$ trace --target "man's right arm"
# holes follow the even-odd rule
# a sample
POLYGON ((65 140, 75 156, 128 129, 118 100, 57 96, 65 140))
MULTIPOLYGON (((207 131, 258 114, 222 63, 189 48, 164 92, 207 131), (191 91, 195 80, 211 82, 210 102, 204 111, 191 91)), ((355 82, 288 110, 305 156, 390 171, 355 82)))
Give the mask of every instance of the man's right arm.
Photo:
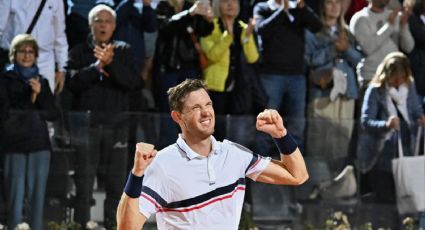
POLYGON ((157 152, 152 145, 144 143, 138 143, 136 146, 136 151, 134 159, 134 163, 133 168, 129 176, 117 210, 117 230, 140 230, 143 226, 147 219, 145 216, 140 213, 139 208, 139 200, 141 193, 144 173, 147 168, 155 157, 157 152))
POLYGON ((140 213, 139 208, 139 201, 138 203, 139 198, 133 198, 129 197, 126 193, 123 193, 117 210, 117 222, 118 226, 117 229, 120 230, 138 230, 142 229, 143 226, 147 219, 145 216, 140 213))

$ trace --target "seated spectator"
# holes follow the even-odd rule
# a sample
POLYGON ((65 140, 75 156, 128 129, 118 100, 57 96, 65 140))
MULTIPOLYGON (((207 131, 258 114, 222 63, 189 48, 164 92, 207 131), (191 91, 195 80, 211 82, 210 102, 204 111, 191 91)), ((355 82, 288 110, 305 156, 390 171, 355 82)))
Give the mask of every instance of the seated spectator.
POLYGON ((140 73, 129 45, 123 42, 111 40, 116 26, 116 12, 106 5, 98 5, 89 12, 89 23, 91 34, 87 42, 76 45, 70 52, 68 65, 67 84, 74 96, 73 111, 90 112, 89 123, 75 128, 81 132, 89 132, 88 142, 77 142, 76 151, 75 181, 76 189, 76 199, 74 216, 75 220, 83 226, 90 220, 90 212, 95 175, 102 176, 105 186, 106 198, 104 202, 104 221, 106 229, 113 229, 115 225, 115 215, 124 182, 126 177, 128 153, 127 149, 128 137, 127 116, 121 113, 128 111, 128 93, 142 86, 142 79, 139 74, 140 73))
POLYGON ((39 54, 39 46, 34 38, 26 34, 16 36, 11 42, 10 53, 10 59, 11 65, 7 66, 6 71, 0 77, 0 153, 4 155, 4 176, 8 215, 7 222, 8 229, 15 229, 23 220, 23 212, 26 201, 29 206, 27 214, 30 228, 34 230, 43 230, 43 211, 46 185, 49 171, 51 149, 46 121, 54 119, 57 115, 57 109, 55 105, 54 98, 47 79, 40 75, 36 62, 39 54))
POLYGON ((324 26, 322 30, 316 34, 306 31, 306 45, 305 58, 310 71, 310 77, 308 80, 308 97, 307 116, 309 119, 309 124, 307 130, 307 139, 306 144, 307 152, 315 156, 320 155, 326 158, 331 164, 331 169, 338 173, 345 165, 345 161, 348 155, 348 146, 350 141, 353 128, 354 112, 354 103, 358 96, 358 91, 356 79, 355 68, 362 58, 362 54, 356 48, 356 44, 354 36, 349 31, 344 19, 342 12, 342 0, 319 0, 319 14, 324 26), (321 84, 322 80, 326 80, 326 84, 321 84))

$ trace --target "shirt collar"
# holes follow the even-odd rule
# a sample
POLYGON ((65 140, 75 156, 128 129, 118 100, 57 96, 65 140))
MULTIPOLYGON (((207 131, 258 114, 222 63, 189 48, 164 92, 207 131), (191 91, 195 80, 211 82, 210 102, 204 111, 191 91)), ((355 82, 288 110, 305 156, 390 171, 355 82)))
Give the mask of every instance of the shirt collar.
MULTIPOLYGON (((199 158, 200 159, 205 157, 197 153, 190 148, 185 141, 180 133, 176 143, 179 148, 185 153, 187 158, 190 160, 192 160, 196 158, 199 158)), ((210 154, 214 154, 216 155, 221 152, 221 147, 220 142, 218 142, 211 134, 210 139, 211 137, 212 146, 212 150, 210 153, 210 154)))

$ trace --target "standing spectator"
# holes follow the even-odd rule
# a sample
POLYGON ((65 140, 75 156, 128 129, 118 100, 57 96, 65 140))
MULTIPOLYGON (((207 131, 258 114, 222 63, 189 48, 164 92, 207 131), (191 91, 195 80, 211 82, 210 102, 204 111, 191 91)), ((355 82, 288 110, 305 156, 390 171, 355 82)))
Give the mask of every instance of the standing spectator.
POLYGON ((110 0, 65 0, 68 6, 66 20, 66 33, 69 45, 69 49, 72 49, 75 45, 86 41, 88 36, 90 32, 89 28, 87 28, 88 20, 88 14, 91 9, 97 4, 106 4, 110 6, 114 6, 114 1, 110 0))
MULTIPOLYGON (((203 72, 203 77, 209 90, 210 96, 215 108, 216 113, 220 115, 246 113, 250 113, 249 108, 239 111, 234 110, 237 108, 236 101, 237 94, 250 89, 245 86, 243 77, 247 77, 246 70, 242 68, 248 68, 247 63, 253 63, 257 61, 259 57, 253 34, 254 22, 252 19, 248 25, 236 19, 239 13, 239 0, 214 0, 213 3, 214 14, 218 17, 213 20, 214 24, 214 29, 210 35, 201 39, 201 46, 207 57, 209 65, 203 72)), ((217 129, 215 134, 220 141, 225 137, 225 129, 217 129)), ((217 120, 220 127, 225 127, 225 124, 220 124, 221 120, 217 120)), ((250 68, 251 72, 247 74, 255 74, 253 68, 250 68)), ((249 100, 247 97, 243 100, 249 100)), ((254 81, 249 83, 255 84, 254 81)))
POLYGON ((370 4, 354 15, 350 23, 350 29, 358 42, 365 56, 365 58, 361 61, 357 67, 358 79, 361 88, 360 90, 362 95, 375 73, 378 66, 387 54, 396 51, 400 51, 408 53, 414 48, 414 41, 407 24, 410 14, 408 8, 391 10, 388 9, 389 0, 370 0, 370 4))
MULTIPOLYGON (((104 220, 106 229, 112 229, 115 224, 115 213, 121 194, 121 189, 126 177, 128 129, 126 125, 126 117, 121 113, 128 110, 128 92, 142 86, 142 80, 129 45, 123 42, 111 40, 116 24, 116 14, 111 8, 105 5, 98 5, 89 12, 89 24, 91 31, 91 36, 88 41, 75 46, 70 52, 68 65, 69 73, 67 84, 74 96, 74 111, 90 111, 89 136, 88 143, 81 143, 76 146, 77 153, 76 157, 75 176, 76 189, 75 220, 83 226, 90 220, 90 204, 92 199, 94 180, 97 173, 104 178, 106 197, 104 207, 104 220)), ((88 127, 78 127, 83 130, 88 127)))
MULTIPOLYGON (((202 37, 210 34, 213 29, 212 16, 212 11, 210 5, 197 1, 193 4, 186 0, 170 0, 159 2, 156 11, 159 26, 153 65, 153 75, 155 87, 155 92, 156 102, 160 112, 168 114, 170 111, 168 101, 167 90, 171 87, 175 86, 183 81, 187 78, 195 78, 199 79, 201 76, 201 72, 198 54, 188 29, 192 31, 196 37, 202 37)), ((174 142, 177 137, 178 130, 173 121, 167 116, 161 120, 161 140, 160 147, 164 147, 174 142)))
POLYGON ((395 189, 393 177, 391 169, 391 161, 397 154, 397 132, 401 138, 404 155, 408 156, 413 154, 412 140, 414 140, 418 125, 425 125, 425 117, 414 86, 408 58, 403 54, 399 52, 393 52, 388 54, 378 68, 375 75, 366 91, 364 101, 361 112, 361 120, 362 132, 359 138, 357 157, 359 161, 359 169, 362 173, 366 173, 366 183, 370 188, 373 194, 376 202, 381 202, 395 204, 395 189))
MULTIPOLYGON (((31 34, 36 40, 40 48, 39 56, 37 59, 37 65, 40 70, 40 74, 49 81, 49 84, 52 91, 58 94, 62 91, 65 80, 65 74, 64 69, 66 64, 68 52, 68 45, 65 33, 65 14, 63 1, 59 0, 47 0, 31 34)), ((42 0, 2 0, 0 3, 0 46, 5 49, 9 49, 11 41, 17 34, 25 33, 31 22, 42 0)))
POLYGON ((409 27, 415 42, 415 47, 409 55, 412 71, 413 77, 415 81, 416 88, 420 97, 422 105, 425 105, 425 68, 424 70, 425 62, 425 0, 416 0, 413 9, 413 15, 409 19, 409 27))
MULTIPOLYGON (((143 78, 145 59, 146 59, 145 32, 155 32, 157 28, 157 24, 155 12, 151 5, 151 0, 135 1, 137 0, 124 0, 116 7, 117 21, 117 28, 115 32, 115 39, 126 42, 131 46, 135 60, 140 70, 139 77, 143 78)), ((138 137, 139 124, 143 126, 144 130, 147 130, 151 128, 150 123, 141 119, 140 112, 147 111, 148 107, 147 102, 143 93, 143 88, 139 88, 139 89, 129 92, 129 110, 137 113, 130 115, 129 138, 129 159, 130 163, 134 159, 135 145, 140 140, 138 137)))
POLYGON ((115 32, 115 38, 119 40, 127 42, 132 48, 136 60, 138 65, 143 66, 145 57, 144 32, 153 32, 156 30, 157 26, 156 16, 154 11, 150 5, 152 0, 143 0, 142 12, 140 13, 138 8, 134 5, 136 0, 124 0, 116 7, 117 21, 117 28, 115 32))
MULTIPOLYGON (((299 0, 293 6, 294 1, 284 0, 268 0, 270 1, 258 3, 254 8, 254 17, 256 20, 256 28, 259 35, 262 58, 260 65, 260 73, 261 81, 269 97, 268 108, 277 109, 284 108, 284 116, 294 121, 288 123, 288 129, 293 133, 296 140, 303 147, 305 122, 306 80, 304 74, 305 29, 310 29, 314 32, 318 32, 322 26, 320 20, 304 2, 304 0, 299 0)), ((269 152, 266 136, 262 135, 257 143, 257 153, 264 154, 269 152)))
POLYGON ((55 118, 57 111, 52 93, 47 80, 40 73, 36 63, 39 52, 39 48, 35 39, 31 35, 23 34, 17 36, 12 40, 10 50, 10 60, 12 64, 7 67, 7 71, 0 77, 0 151, 4 156, 4 175, 7 206, 8 213, 7 220, 8 229, 14 229, 23 219, 23 215, 25 195, 29 205, 28 214, 30 228, 34 230, 43 230, 43 211, 46 185, 50 163, 50 144, 46 120, 55 118))
POLYGON ((306 31, 306 49, 305 58, 310 68, 311 76, 318 72, 323 71, 322 77, 330 79, 327 86, 323 85, 317 84, 319 79, 309 79, 308 89, 309 93, 307 114, 309 121, 306 144, 307 152, 325 157, 331 163, 331 169, 337 172, 343 168, 348 152, 348 147, 353 129, 354 111, 355 106, 354 102, 358 97, 358 91, 356 79, 355 68, 362 58, 362 54, 356 49, 356 45, 354 37, 349 31, 344 19, 342 12, 342 0, 319 0, 319 14, 324 26, 322 30, 316 34, 306 31))

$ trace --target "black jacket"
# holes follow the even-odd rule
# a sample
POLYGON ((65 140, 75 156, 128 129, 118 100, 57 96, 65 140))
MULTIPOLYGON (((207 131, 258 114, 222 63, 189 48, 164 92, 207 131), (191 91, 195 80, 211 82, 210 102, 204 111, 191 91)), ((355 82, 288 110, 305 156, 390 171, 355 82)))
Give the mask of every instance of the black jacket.
POLYGON ((314 33, 320 31, 322 24, 319 19, 308 6, 301 8, 296 8, 288 10, 295 20, 291 22, 286 12, 282 8, 273 10, 269 7, 269 2, 259 2, 254 8, 254 17, 258 18, 256 22, 256 28, 261 40, 261 60, 260 64, 262 73, 271 74, 299 74, 304 75, 304 55, 305 45, 304 30, 309 29, 314 33))
POLYGON ((199 64, 198 55, 187 29, 188 25, 192 27, 196 36, 200 37, 209 35, 212 31, 214 27, 213 22, 210 23, 201 16, 197 15, 193 17, 189 15, 189 10, 192 5, 185 0, 182 12, 176 14, 173 7, 166 1, 161 1, 158 5, 156 11, 159 28, 154 58, 154 72, 157 74, 162 72, 175 71, 173 70, 199 68, 199 64))
POLYGON ((10 71, 0 75, 0 152, 5 153, 25 153, 43 150, 50 150, 50 144, 46 120, 53 120, 58 116, 58 112, 53 95, 49 87, 48 81, 44 78, 40 78, 41 86, 41 91, 33 104, 31 100, 31 87, 25 81, 18 77, 15 72, 10 71))
POLYGON ((419 15, 413 14, 409 19, 410 30, 415 41, 415 47, 409 55, 412 70, 415 81, 416 88, 418 92, 421 96, 425 96, 425 67, 424 69, 425 63, 425 25, 421 19, 419 15))
POLYGON ((111 114, 117 114, 128 111, 128 95, 129 91, 138 89, 143 86, 143 81, 139 74, 140 72, 135 62, 129 45, 123 42, 118 41, 114 41, 115 46, 113 59, 112 63, 103 69, 110 75, 105 77, 96 69, 95 64, 97 60, 94 56, 93 52, 94 46, 90 37, 88 42, 77 45, 70 51, 68 65, 66 86, 70 89, 73 94, 73 104, 72 109, 76 111, 91 111, 95 122, 110 122, 117 123, 113 120, 117 117, 110 117, 111 114))

